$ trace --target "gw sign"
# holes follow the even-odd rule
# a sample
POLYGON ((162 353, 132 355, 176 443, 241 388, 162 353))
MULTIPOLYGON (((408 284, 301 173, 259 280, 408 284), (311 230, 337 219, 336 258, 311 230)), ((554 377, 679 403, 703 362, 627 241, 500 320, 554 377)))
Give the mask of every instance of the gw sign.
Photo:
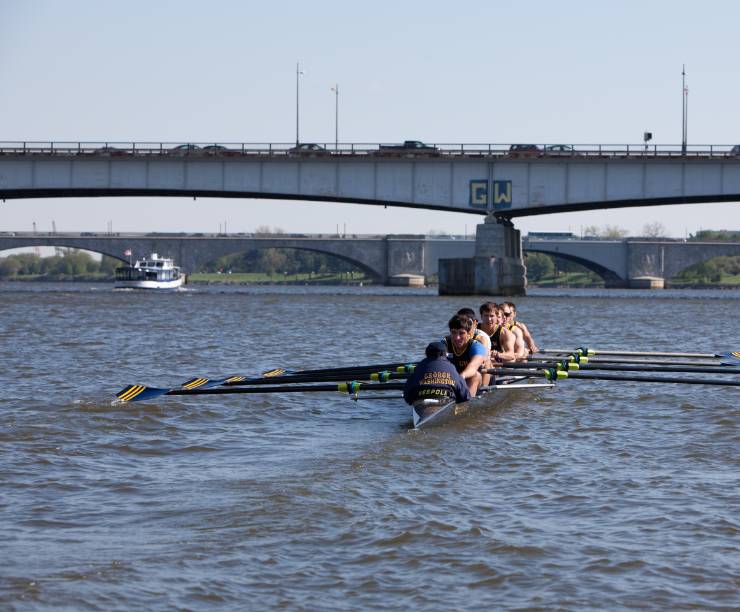
POLYGON ((497 180, 489 181, 486 179, 475 179, 469 181, 469 206, 474 208, 489 209, 492 202, 494 210, 499 210, 511 208, 512 204, 512 181, 508 180, 497 180))

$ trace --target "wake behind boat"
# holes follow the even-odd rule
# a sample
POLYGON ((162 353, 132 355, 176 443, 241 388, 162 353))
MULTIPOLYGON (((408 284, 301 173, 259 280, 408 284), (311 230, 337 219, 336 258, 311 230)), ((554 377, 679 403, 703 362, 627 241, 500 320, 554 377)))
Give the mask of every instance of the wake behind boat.
POLYGON ((157 253, 153 253, 148 257, 137 261, 132 265, 128 265, 117 268, 115 272, 115 289, 141 289, 172 290, 177 289, 185 283, 186 276, 179 267, 174 265, 174 259, 159 257, 157 253))

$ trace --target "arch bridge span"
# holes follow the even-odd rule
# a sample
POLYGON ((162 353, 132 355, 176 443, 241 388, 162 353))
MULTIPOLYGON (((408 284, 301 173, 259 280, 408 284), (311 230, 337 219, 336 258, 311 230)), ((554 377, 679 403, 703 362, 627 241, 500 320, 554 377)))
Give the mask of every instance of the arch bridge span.
POLYGON ((606 287, 621 287, 640 286, 639 279, 650 277, 666 280, 674 277, 688 267, 721 256, 733 256, 740 255, 740 243, 698 242, 634 239, 612 240, 583 240, 573 239, 555 240, 527 237, 522 242, 523 250, 529 252, 538 252, 561 257, 578 263, 600 275, 605 281, 606 287))
POLYGON ((134 257, 141 257, 154 252, 171 257, 187 272, 201 269, 206 264, 220 257, 258 249, 274 248, 307 250, 337 257, 354 265, 379 281, 388 284, 396 276, 406 274, 420 275, 428 279, 437 272, 439 258, 469 256, 474 249, 474 241, 421 235, 354 235, 350 236, 296 235, 278 235, 246 236, 241 235, 153 234, 46 234, 14 232, 0 232, 0 251, 15 248, 45 246, 76 248, 103 254, 127 262, 124 252, 131 249, 134 257))

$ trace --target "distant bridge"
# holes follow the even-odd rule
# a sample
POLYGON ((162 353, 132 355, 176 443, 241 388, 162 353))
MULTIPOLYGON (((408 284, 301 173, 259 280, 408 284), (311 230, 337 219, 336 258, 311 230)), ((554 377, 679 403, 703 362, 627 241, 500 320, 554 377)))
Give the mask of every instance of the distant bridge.
MULTIPOLYGON (((219 257, 263 248, 283 248, 307 250, 332 255, 349 262, 381 282, 389 283, 394 276, 404 274, 423 275, 427 280, 438 272, 440 259, 469 258, 475 256, 475 239, 459 236, 388 235, 332 235, 274 234, 270 235, 158 233, 62 233, 0 232, 0 251, 22 247, 51 246, 75 248, 96 252, 125 261, 124 251, 130 249, 137 258, 153 252, 172 257, 187 271, 196 271, 219 257)), ((640 277, 672 278, 689 266, 723 255, 740 255, 740 243, 714 243, 634 239, 604 240, 556 239, 525 237, 521 245, 526 252, 539 252, 564 258, 582 265, 600 275, 608 287, 626 287, 640 277)))
POLYGON ((142 234, 66 233, 0 232, 0 251, 22 247, 51 246, 84 249, 128 262, 123 252, 131 250, 134 257, 143 257, 151 253, 171 257, 187 272, 195 271, 222 256, 232 255, 257 249, 274 248, 307 250, 331 255, 351 263, 381 283, 392 283, 394 277, 405 274, 422 275, 427 279, 437 273, 439 258, 469 257, 474 250, 475 240, 419 235, 300 235, 292 234, 252 235, 224 234, 220 235, 156 233, 142 234))
POLYGON ((632 145, 535 146, 524 150, 496 144, 442 144, 416 149, 374 144, 348 144, 296 150, 289 144, 228 144, 114 143, 0 142, 0 198, 151 196, 261 198, 356 203, 495 215, 503 219, 548 213, 647 205, 740 201, 740 156, 731 155, 729 145, 690 146, 685 153, 679 147, 632 145))
POLYGON ((598 240, 548 239, 527 237, 522 240, 522 248, 528 252, 539 252, 560 257, 580 264, 596 273, 604 279, 607 287, 625 287, 634 286, 636 280, 645 277, 654 277, 660 279, 671 279, 688 267, 716 257, 740 255, 740 243, 700 242, 649 240, 642 239, 598 240))

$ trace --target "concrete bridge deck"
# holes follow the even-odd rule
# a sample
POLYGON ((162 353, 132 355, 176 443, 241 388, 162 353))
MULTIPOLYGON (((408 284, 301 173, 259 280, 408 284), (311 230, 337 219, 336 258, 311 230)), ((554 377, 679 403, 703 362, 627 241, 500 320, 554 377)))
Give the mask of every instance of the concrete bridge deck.
POLYGON ((531 151, 512 150, 509 145, 485 144, 432 145, 427 149, 403 149, 364 144, 343 144, 338 147, 296 152, 286 144, 224 144, 176 146, 170 143, 17 143, 0 143, 0 198, 151 196, 257 198, 340 202, 407 207, 493 215, 505 219, 528 215, 642 205, 740 201, 740 156, 731 155, 729 145, 692 146, 684 153, 678 147, 633 145, 577 145, 571 150, 554 150, 545 145, 531 151))

